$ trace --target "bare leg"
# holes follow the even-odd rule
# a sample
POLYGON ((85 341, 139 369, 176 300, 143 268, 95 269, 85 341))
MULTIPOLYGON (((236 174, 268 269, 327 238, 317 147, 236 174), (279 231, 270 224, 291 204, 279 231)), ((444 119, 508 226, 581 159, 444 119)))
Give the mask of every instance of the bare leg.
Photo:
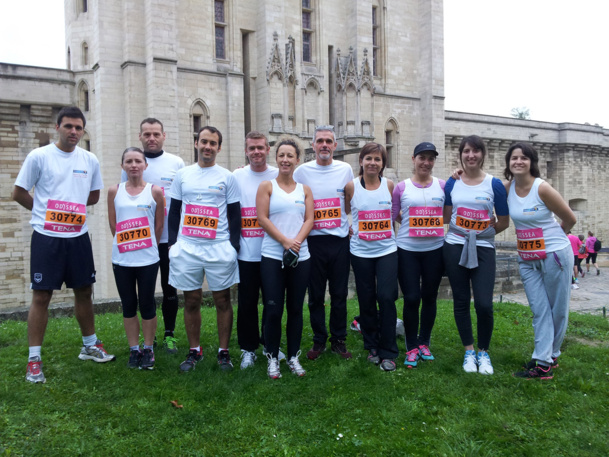
POLYGON ((212 293, 216 309, 219 342, 220 348, 228 348, 232 330, 233 320, 233 310, 230 298, 230 288, 220 291, 213 291, 212 293))
POLYGON ((139 345, 139 337, 140 329, 139 320, 137 316, 129 318, 123 318, 125 330, 129 346, 131 347, 139 345))
POLYGON ((146 320, 142 319, 142 326, 144 338, 144 344, 151 347, 154 343, 154 338, 156 333, 157 327, 157 317, 155 316, 154 318, 146 320))
POLYGON ((53 290, 33 290, 32 302, 28 314, 28 342, 29 346, 40 346, 42 345, 48 321, 48 308, 53 294, 53 290))
POLYGON ((74 289, 75 302, 75 306, 74 310, 76 319, 80 326, 81 332, 84 337, 93 335, 95 333, 94 316, 92 300, 92 286, 89 285, 78 289, 74 289))
POLYGON ((185 302, 184 307, 184 320, 187 337, 189 343, 189 347, 198 347, 200 344, 201 318, 200 308, 202 296, 202 289, 190 291, 184 291, 184 298, 185 302))

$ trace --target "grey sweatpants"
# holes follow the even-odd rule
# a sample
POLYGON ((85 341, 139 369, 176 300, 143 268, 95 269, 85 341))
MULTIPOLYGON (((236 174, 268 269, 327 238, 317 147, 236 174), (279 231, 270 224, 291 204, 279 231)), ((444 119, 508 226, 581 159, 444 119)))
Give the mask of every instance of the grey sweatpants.
POLYGON ((571 288, 571 279, 574 260, 571 246, 567 246, 561 250, 547 254, 547 258, 543 260, 524 261, 519 258, 519 267, 522 280, 533 317, 533 324, 535 340, 535 346, 532 359, 550 367, 553 358, 560 356, 560 348, 567 328, 571 288))

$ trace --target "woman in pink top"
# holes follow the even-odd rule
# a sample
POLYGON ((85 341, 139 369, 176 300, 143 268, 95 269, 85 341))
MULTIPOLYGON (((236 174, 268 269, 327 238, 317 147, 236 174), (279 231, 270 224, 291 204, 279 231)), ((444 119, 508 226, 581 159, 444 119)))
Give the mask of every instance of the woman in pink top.
POLYGON ((574 258, 574 262, 572 284, 572 289, 579 289, 579 286, 577 285, 578 267, 579 258, 578 257, 579 253, 579 249, 582 245, 582 244, 578 237, 569 232, 567 236, 571 244, 573 252, 574 258))
POLYGON ((588 237, 585 242, 589 255, 586 259, 586 271, 589 272, 590 270, 590 262, 595 267, 598 275, 600 274, 600 270, 597 264, 597 253, 594 248, 595 242, 596 244, 597 239, 591 231, 588 231, 588 237))

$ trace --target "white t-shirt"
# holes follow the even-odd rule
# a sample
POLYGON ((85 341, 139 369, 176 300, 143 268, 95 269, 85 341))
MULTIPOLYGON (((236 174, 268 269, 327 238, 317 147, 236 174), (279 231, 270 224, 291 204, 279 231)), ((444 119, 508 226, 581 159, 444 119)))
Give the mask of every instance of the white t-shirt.
POLYGON ((125 188, 125 183, 120 183, 114 201, 116 217, 116 232, 113 240, 112 257, 112 263, 118 265, 126 267, 134 267, 152 265, 159 261, 159 256, 155 233, 155 226, 156 202, 152 195, 152 183, 147 183, 144 189, 137 195, 130 195, 125 188))
POLYGON ((239 260, 251 262, 260 262, 261 258, 261 248, 264 235, 264 231, 258 224, 256 208, 256 197, 258 188, 261 182, 268 180, 269 181, 277 177, 278 171, 277 167, 267 166, 266 170, 259 172, 252 171, 249 165, 232 172, 239 186, 241 197, 241 226, 240 249, 238 256, 239 260))
POLYGON ((201 244, 212 243, 230 240, 227 213, 227 204, 239 202, 240 194, 238 184, 230 171, 218 165, 210 167, 201 167, 197 163, 179 170, 176 174, 171 188, 168 194, 170 198, 182 201, 181 215, 178 236, 178 240, 183 240, 195 244, 201 244))
MULTIPOLYGON (((163 231, 160 239, 160 243, 168 243, 168 215, 171 203, 171 199, 167 197, 175 176, 178 170, 185 167, 184 161, 179 157, 173 154, 168 153, 164 151, 159 157, 151 158, 147 157, 148 166, 143 175, 144 181, 158 186, 162 189, 165 200, 165 217, 163 231)), ((123 170, 121 174, 121 182, 127 182, 127 173, 123 170)))
POLYGON ((86 205, 90 192, 102 189, 103 184, 98 160, 94 154, 81 148, 77 147, 70 153, 61 150, 53 143, 46 146, 33 150, 26 158, 16 180, 15 185, 29 191, 35 186, 33 208, 30 223, 37 232, 49 236, 63 238, 73 238, 88 232, 86 221, 86 205))
POLYGON ((295 181, 307 185, 311 188, 314 200, 314 226, 309 236, 324 235, 334 235, 342 238, 348 236, 349 230, 349 223, 344 204, 344 189, 346 184, 354 178, 351 165, 334 159, 330 165, 322 166, 315 161, 307 162, 296 169, 293 176, 295 181))

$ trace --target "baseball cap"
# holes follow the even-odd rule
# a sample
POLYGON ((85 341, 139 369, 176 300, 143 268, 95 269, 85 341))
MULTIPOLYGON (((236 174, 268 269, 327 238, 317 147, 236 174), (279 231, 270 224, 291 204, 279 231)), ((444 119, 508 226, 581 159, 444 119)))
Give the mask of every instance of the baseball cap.
POLYGON ((413 156, 416 156, 421 153, 429 151, 430 152, 434 152, 436 156, 438 156, 438 152, 437 151, 435 145, 429 142, 424 142, 417 145, 414 150, 413 156))

